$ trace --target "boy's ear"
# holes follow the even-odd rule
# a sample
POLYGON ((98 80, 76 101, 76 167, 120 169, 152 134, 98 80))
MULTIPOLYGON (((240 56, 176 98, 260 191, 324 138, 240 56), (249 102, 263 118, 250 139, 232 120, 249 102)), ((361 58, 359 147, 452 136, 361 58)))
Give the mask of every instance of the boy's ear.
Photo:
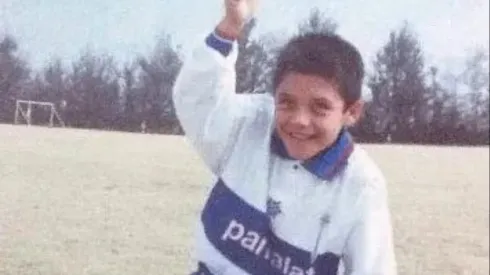
POLYGON ((344 123, 347 127, 351 127, 355 125, 361 118, 364 110, 364 101, 360 99, 354 103, 349 106, 345 113, 344 122, 344 123))

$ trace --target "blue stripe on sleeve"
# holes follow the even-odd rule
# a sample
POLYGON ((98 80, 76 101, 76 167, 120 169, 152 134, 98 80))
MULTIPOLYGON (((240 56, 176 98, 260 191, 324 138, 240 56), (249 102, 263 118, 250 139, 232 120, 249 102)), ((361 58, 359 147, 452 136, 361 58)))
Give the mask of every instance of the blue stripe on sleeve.
POLYGON ((210 47, 216 50, 226 57, 229 55, 233 47, 233 41, 225 39, 219 36, 214 32, 210 34, 209 34, 206 39, 206 44, 210 47))

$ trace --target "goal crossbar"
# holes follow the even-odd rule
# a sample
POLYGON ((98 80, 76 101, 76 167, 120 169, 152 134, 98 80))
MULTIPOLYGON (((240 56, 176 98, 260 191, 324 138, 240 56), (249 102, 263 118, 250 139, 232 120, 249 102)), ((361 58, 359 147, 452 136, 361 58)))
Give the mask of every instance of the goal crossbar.
POLYGON ((54 106, 54 104, 50 102, 33 101, 23 100, 17 100, 17 103, 20 104, 31 104, 43 106, 54 106))

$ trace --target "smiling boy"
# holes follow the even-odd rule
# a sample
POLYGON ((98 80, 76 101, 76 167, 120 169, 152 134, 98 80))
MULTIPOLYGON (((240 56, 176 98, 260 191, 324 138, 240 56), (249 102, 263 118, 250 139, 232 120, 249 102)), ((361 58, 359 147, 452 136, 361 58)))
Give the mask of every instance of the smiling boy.
POLYGON ((197 44, 186 61, 175 84, 173 98, 177 114, 188 139, 216 177, 216 181, 201 214, 197 239, 198 274, 215 275, 273 275, 312 274, 395 275, 396 270, 391 223, 384 177, 376 165, 360 147, 354 143, 347 129, 358 121, 362 112, 361 89, 364 73, 362 58, 355 47, 337 35, 311 34, 293 37, 279 54, 273 82, 273 94, 240 95, 235 93, 237 47, 236 40, 255 6, 254 0, 225 0, 226 14, 213 32, 197 44))

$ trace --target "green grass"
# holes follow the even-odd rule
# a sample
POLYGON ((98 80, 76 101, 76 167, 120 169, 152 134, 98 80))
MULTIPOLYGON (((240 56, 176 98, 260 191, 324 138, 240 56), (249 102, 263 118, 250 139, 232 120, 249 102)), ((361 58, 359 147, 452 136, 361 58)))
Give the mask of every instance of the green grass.
MULTIPOLYGON (((191 258, 194 239, 194 230, 206 193, 211 186, 211 176, 198 157, 181 137, 81 130, 0 125, 0 275, 40 274, 45 275, 70 274, 130 275, 151 274, 189 274, 194 265, 191 258)), ((488 147, 477 148, 368 145, 367 149, 383 169, 388 180, 400 274, 422 275, 427 274, 489 274, 489 160, 488 147)))

